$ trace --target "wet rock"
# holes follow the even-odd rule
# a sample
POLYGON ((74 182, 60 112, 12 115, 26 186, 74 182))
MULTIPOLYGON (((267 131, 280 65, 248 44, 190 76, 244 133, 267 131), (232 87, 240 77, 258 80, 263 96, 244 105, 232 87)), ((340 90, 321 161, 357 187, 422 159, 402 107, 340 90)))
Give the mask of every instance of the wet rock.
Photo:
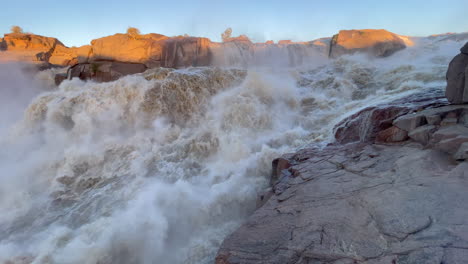
MULTIPOLYGON (((383 104, 375 106, 368 107, 346 118, 337 124, 334 129, 336 142, 341 144, 360 141, 361 142, 371 142, 375 140, 380 131, 386 130, 394 125, 394 120, 401 116, 424 109, 430 110, 434 107, 446 106, 447 102, 442 93, 438 90, 415 94, 410 96, 383 104)), ((416 113, 404 118, 399 121, 399 128, 408 132, 413 127, 426 124, 425 117, 416 113), (416 120, 412 119, 417 116, 416 120)), ((427 112, 427 114, 435 115, 437 113, 427 112)), ((454 110, 452 109, 446 109, 447 112, 454 110)), ((386 132, 391 134, 391 130, 386 132)), ((379 141, 384 141, 380 137, 379 141)))
POLYGON ((56 74, 54 78, 55 85, 59 86, 62 82, 68 78, 66 73, 62 73, 60 74, 56 74))
POLYGON ((107 61, 99 61, 99 62, 80 64, 75 65, 69 69, 68 78, 72 78, 77 77, 83 80, 92 80, 102 82, 107 82, 116 80, 124 76, 132 74, 141 73, 147 70, 146 66, 142 64, 132 63, 113 62, 107 61))
POLYGON ((408 139, 408 132, 399 128, 395 126, 393 126, 389 128, 384 130, 377 133, 376 141, 379 142, 385 142, 389 143, 394 142, 399 142, 404 141, 408 139))
POLYGON ((329 56, 333 58, 346 54, 352 54, 358 52, 365 52, 377 57, 387 57, 400 50, 404 49, 406 46, 403 40, 397 35, 385 30, 364 29, 362 30, 342 30, 332 38, 330 49, 329 56))

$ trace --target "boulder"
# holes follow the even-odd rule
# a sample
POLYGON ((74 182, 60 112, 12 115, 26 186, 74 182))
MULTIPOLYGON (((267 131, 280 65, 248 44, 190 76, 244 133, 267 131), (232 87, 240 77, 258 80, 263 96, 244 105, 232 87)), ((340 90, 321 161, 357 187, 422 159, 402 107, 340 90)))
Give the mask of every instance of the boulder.
POLYGON ((376 142, 383 142, 387 143, 398 142, 404 141, 408 139, 408 132, 399 128, 395 126, 391 126, 391 127, 381 131, 377 133, 376 140, 376 142))
MULTIPOLYGON (((100 61, 91 63, 77 64, 71 67, 68 71, 68 77, 69 79, 77 77, 83 80, 92 80, 100 82, 107 82, 116 80, 123 76, 133 74, 145 72, 147 68, 144 64, 130 63, 107 61, 100 61)), ((61 77, 55 77, 59 79, 61 77)))
POLYGON ((425 145, 429 142, 432 132, 437 128, 433 125, 423 125, 413 130, 408 134, 409 138, 410 138, 424 145, 425 145))
POLYGON ((400 117, 393 121, 393 124, 397 127, 406 131, 409 132, 418 127, 427 123, 425 116, 417 113, 414 113, 406 115, 400 117))
POLYGON ((457 104, 468 103, 468 82, 466 82, 466 76, 468 76, 468 54, 465 53, 466 51, 468 43, 463 47, 461 49, 462 53, 459 54, 453 58, 449 65, 446 75, 447 82, 446 91, 446 96, 450 103, 457 104))
POLYGON ((387 57, 400 50, 404 49, 406 46, 404 40, 397 35, 388 31, 382 29, 378 30, 372 29, 365 29, 361 30, 341 30, 338 34, 333 36, 330 47, 329 56, 333 58, 346 54, 352 54, 358 52, 365 52, 376 57, 387 57))

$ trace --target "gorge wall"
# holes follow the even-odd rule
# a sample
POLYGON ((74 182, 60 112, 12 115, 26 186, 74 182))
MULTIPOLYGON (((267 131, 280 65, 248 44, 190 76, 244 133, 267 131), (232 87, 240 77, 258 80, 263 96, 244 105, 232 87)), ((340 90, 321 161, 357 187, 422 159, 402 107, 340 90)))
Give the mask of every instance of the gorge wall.
POLYGON ((261 63, 278 64, 289 66, 300 66, 313 56, 332 57, 359 52, 365 52, 378 57, 387 56, 406 47, 402 37, 388 31, 367 29, 368 30, 351 30, 341 31, 331 39, 325 38, 304 42, 293 42, 289 40, 282 40, 276 44, 271 41, 263 43, 253 43, 245 36, 230 38, 221 43, 213 42, 208 38, 184 36, 170 37, 154 33, 142 35, 117 34, 92 40, 90 44, 79 47, 67 47, 57 39, 38 35, 17 33, 5 34, 4 38, 0 40, 0 61, 20 61, 47 64, 53 66, 71 66, 80 63, 92 63, 98 61, 114 61, 126 63, 139 63, 148 68, 158 67, 181 68, 192 66, 230 65, 242 66, 261 63))

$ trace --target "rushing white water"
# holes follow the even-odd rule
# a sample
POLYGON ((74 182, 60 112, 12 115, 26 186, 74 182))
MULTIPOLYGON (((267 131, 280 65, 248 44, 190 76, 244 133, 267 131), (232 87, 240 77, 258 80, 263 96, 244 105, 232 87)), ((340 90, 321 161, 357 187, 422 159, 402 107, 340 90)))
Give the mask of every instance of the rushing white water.
MULTIPOLYGON (((182 70, 153 69, 139 75, 128 76, 114 82, 100 84, 76 80, 64 81, 57 90, 44 91, 32 100, 22 118, 15 114, 16 122, 3 118, 16 111, 10 107, 1 107, 2 125, 0 147, 0 263, 211 263, 224 237, 241 224, 255 208, 256 194, 267 186, 272 159, 312 142, 330 141, 332 128, 342 117, 367 105, 429 88, 443 89, 447 65, 463 42, 433 38, 416 40, 416 45, 385 59, 370 59, 362 55, 349 56, 311 66, 297 68, 269 67, 242 69, 216 68, 194 68, 182 70)), ((4 88, 0 103, 11 102, 11 89, 4 88)), ((12 87, 12 80, 2 78, 2 87, 12 87)), ((23 101, 31 99, 34 93, 19 96, 23 101)), ((31 84, 24 83, 14 89, 29 89, 31 84)))

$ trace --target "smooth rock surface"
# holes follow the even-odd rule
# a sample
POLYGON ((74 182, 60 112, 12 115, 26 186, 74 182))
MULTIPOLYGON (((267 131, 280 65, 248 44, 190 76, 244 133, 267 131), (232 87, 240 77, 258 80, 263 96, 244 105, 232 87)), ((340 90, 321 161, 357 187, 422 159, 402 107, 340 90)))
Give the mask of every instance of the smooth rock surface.
POLYGON ((450 157, 435 150, 421 149, 420 145, 414 143, 394 146, 357 144, 319 149, 303 149, 292 158, 289 173, 282 173, 280 181, 282 188, 273 195, 267 203, 253 214, 248 221, 226 239, 219 250, 216 260, 217 264, 252 263, 299 263, 445 263, 458 264, 465 263, 468 249, 468 225, 464 224, 468 216, 467 204, 468 163, 455 164, 450 157))

